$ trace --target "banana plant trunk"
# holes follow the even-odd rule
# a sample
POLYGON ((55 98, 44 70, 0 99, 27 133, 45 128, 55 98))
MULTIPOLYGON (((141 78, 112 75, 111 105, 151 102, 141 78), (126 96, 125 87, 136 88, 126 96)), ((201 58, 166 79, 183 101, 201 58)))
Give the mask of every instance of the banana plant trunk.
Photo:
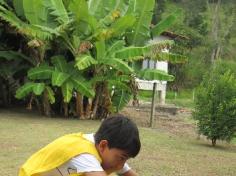
POLYGON ((7 90, 5 85, 3 83, 1 87, 2 88, 1 91, 2 96, 2 100, 3 102, 2 103, 4 107, 7 105, 8 101, 6 100, 8 100, 7 95, 7 90))
POLYGON ((69 115, 68 103, 64 102, 63 102, 64 116, 64 117, 68 117, 69 115))
POLYGON ((8 82, 8 90, 7 103, 8 108, 11 104, 12 103, 11 98, 12 94, 11 93, 10 84, 8 82))
POLYGON ((90 98, 84 97, 85 101, 86 102, 82 102, 84 103, 84 108, 85 106, 84 111, 85 109, 84 115, 85 113, 85 118, 89 118, 92 111, 91 107, 92 109, 92 100, 90 98))
POLYGON ((212 146, 215 147, 216 145, 216 141, 218 140, 214 137, 210 140, 212 140, 212 146))
POLYGON ((34 94, 31 94, 29 102, 27 105, 26 109, 28 110, 32 110, 32 103, 34 98, 34 94))
POLYGON ((76 100, 76 116, 81 119, 84 119, 84 114, 83 111, 84 113, 83 108, 83 96, 78 92, 77 91, 76 100))
POLYGON ((107 118, 108 114, 109 115, 112 103, 111 102, 110 92, 109 91, 107 82, 104 82, 102 85, 102 89, 98 102, 98 107, 95 117, 97 119, 103 119, 107 118))
POLYGON ((94 119, 98 117, 96 116, 97 114, 99 100, 102 95, 103 86, 101 82, 101 84, 97 84, 96 87, 96 93, 95 97, 93 101, 92 108, 92 112, 90 116, 91 119, 94 119))
POLYGON ((51 116, 51 106, 48 98, 48 94, 47 91, 44 91, 43 96, 43 112, 45 116, 51 116))

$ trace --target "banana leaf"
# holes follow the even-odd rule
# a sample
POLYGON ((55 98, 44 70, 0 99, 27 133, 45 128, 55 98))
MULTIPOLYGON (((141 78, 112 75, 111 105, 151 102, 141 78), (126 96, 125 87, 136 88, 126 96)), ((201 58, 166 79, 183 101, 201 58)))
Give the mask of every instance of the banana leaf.
POLYGON ((48 97, 50 103, 53 104, 55 103, 55 95, 52 89, 50 88, 52 87, 46 86, 45 89, 47 91, 48 97))
POLYGON ((94 90, 93 90, 91 85, 82 79, 81 79, 77 76, 72 77, 71 79, 76 90, 81 93, 81 94, 86 96, 92 98, 96 95, 95 94, 94 90))
POLYGON ((25 97, 32 92, 36 95, 41 95, 45 88, 45 84, 43 83, 39 83, 29 82, 25 84, 24 85, 17 89, 15 97, 18 99, 21 99, 25 97))
POLYGON ((105 59, 101 60, 101 63, 105 65, 109 65, 113 68, 119 71, 121 71, 125 73, 129 74, 133 73, 134 70, 132 68, 128 66, 128 64, 121 60, 116 58, 107 58, 109 59, 105 59))
POLYGON ((134 4, 134 14, 136 14, 136 22, 133 28, 133 32, 128 34, 127 36, 128 40, 128 42, 130 45, 139 46, 143 46, 146 40, 150 39, 150 26, 153 13, 154 6, 155 0, 149 0, 145 1, 141 0, 136 0, 134 4))
POLYGON ((34 83, 33 89, 33 93, 36 95, 41 95, 45 88, 45 84, 43 83, 34 83))
POLYGON ((65 103, 69 103, 72 97, 73 89, 73 83, 70 81, 68 81, 64 83, 61 88, 62 88, 63 99, 65 103))
POLYGON ((52 80, 51 82, 53 86, 56 86, 61 87, 62 85, 63 84, 67 81, 70 76, 69 74, 58 71, 54 71, 52 74, 52 80))
POLYGON ((38 79, 41 80, 47 79, 51 79, 53 71, 53 67, 48 66, 44 65, 42 66, 36 67, 31 69, 28 71, 28 75, 27 75, 29 79, 34 80, 38 79))
POLYGON ((51 57, 51 61, 58 71, 62 72, 66 72, 71 71, 68 67, 68 64, 64 56, 60 55, 55 56, 51 57))
POLYGON ((163 71, 154 69, 143 69, 145 70, 141 70, 138 74, 137 72, 138 78, 140 78, 146 80, 151 80, 149 81, 153 80, 166 81, 172 81, 174 80, 174 76, 170 75, 167 73, 163 71))
POLYGON ((152 35, 153 36, 158 36, 163 32, 165 31, 176 22, 176 19, 181 15, 182 11, 181 9, 177 9, 177 10, 161 21, 156 25, 155 24, 154 29, 153 27, 151 31, 152 35))
POLYGON ((77 56, 76 59, 75 68, 76 66, 79 70, 83 70, 91 66, 92 65, 99 63, 94 59, 94 58, 89 55, 80 55, 82 56, 77 56))

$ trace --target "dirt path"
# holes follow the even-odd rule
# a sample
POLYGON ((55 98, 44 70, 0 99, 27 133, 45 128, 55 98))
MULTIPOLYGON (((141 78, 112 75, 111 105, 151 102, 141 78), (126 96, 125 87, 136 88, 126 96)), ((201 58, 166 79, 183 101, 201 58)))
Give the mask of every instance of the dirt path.
MULTIPOLYGON (((155 129, 161 130, 169 133, 173 135, 183 136, 196 137, 197 137, 196 128, 195 122, 192 120, 191 115, 191 110, 179 108, 176 114, 164 112, 156 112, 155 115, 153 127, 155 129)), ((143 127, 147 127, 149 126, 150 116, 150 110, 145 109, 137 107, 133 107, 129 106, 129 107, 124 108, 121 113, 127 115, 136 122, 139 126, 143 127)))

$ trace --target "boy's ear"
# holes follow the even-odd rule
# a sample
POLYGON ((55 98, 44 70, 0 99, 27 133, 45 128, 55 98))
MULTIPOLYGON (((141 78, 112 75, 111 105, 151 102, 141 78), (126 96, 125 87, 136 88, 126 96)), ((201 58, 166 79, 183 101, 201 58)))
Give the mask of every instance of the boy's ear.
POLYGON ((108 149, 108 141, 106 140, 101 140, 98 145, 99 148, 102 153, 107 147, 108 149))

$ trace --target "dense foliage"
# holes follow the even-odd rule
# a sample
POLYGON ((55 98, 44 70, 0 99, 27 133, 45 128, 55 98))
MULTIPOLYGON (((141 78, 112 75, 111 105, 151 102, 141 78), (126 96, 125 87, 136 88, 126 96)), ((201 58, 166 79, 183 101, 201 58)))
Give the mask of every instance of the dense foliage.
POLYGON ((207 138, 211 140, 213 146, 215 145, 217 140, 224 140, 229 141, 235 137, 236 133, 236 82, 235 75, 228 69, 220 64, 210 72, 204 77, 203 81, 197 90, 196 99, 196 105, 194 115, 194 117, 197 121, 198 127, 200 134, 207 136, 207 138))
MULTIPOLYGON (((162 53, 162 48, 172 45, 172 42, 165 41, 160 43, 150 45, 146 45, 146 42, 151 39, 151 36, 157 36, 171 25, 175 20, 180 11, 178 10, 156 25, 150 25, 152 19, 155 0, 144 1, 140 0, 111 0, 108 2, 104 0, 99 1, 93 0, 0 0, 0 57, 1 59, 0 76, 2 104, 9 105, 16 101, 14 98, 16 92, 16 99, 23 99, 28 105, 29 110, 36 105, 40 111, 46 115, 54 113, 64 113, 65 117, 71 114, 81 118, 85 117, 100 118, 106 117, 111 112, 118 111, 127 104, 132 96, 136 97, 137 89, 135 78, 148 74, 143 74, 146 70, 140 71, 133 67, 134 63, 147 57, 156 60, 160 59, 163 54, 169 62, 178 62, 187 58, 172 54, 168 55, 162 53)), ((155 70, 149 70, 150 79, 167 80, 173 80, 174 77, 165 73, 155 70)))

